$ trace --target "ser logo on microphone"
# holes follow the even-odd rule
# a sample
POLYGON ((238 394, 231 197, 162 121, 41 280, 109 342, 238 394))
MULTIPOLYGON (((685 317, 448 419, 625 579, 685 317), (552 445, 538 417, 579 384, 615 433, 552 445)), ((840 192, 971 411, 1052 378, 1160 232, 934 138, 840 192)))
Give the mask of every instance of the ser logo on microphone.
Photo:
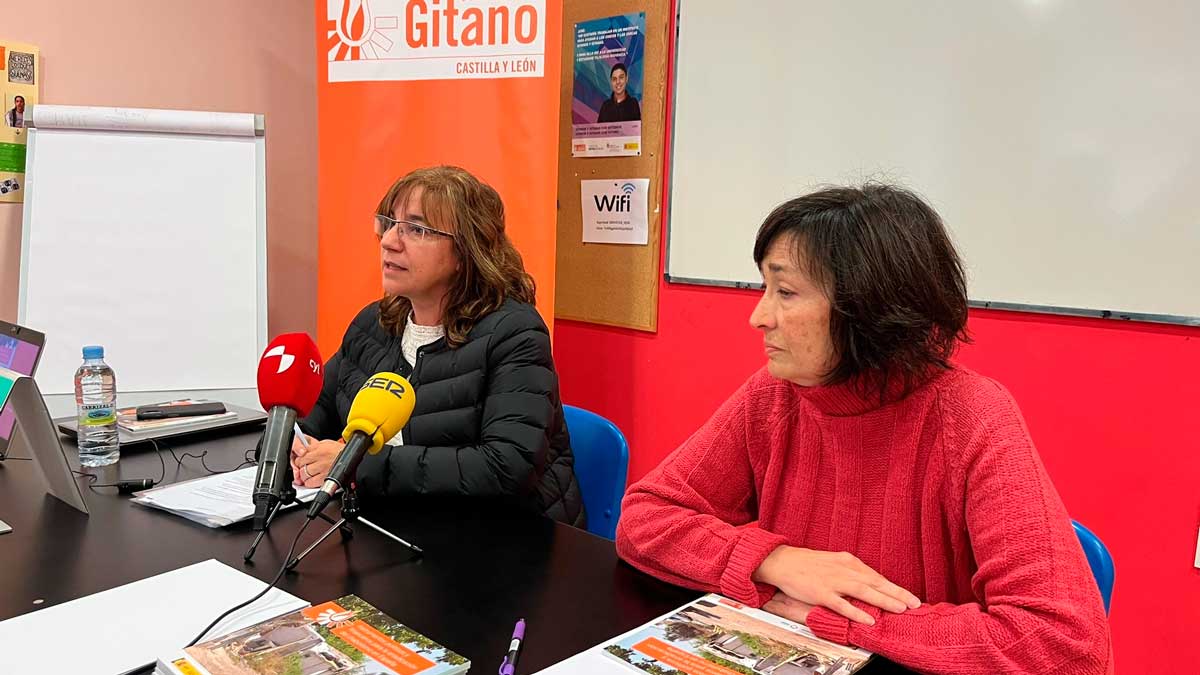
POLYGON ((392 394, 398 399, 402 398, 405 391, 403 384, 392 379, 381 377, 373 377, 366 381, 360 390, 364 390, 370 388, 375 388, 384 390, 392 394))

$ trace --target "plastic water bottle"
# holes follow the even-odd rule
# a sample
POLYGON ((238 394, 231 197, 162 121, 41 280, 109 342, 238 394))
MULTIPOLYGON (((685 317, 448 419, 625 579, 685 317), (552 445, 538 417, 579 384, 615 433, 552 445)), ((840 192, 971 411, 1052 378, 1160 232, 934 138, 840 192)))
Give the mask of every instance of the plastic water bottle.
POLYGON ((106 466, 118 461, 120 455, 116 411, 116 380, 114 372, 103 360, 104 350, 102 346, 83 346, 84 362, 77 371, 74 379, 78 418, 78 446, 81 466, 90 467, 106 466))

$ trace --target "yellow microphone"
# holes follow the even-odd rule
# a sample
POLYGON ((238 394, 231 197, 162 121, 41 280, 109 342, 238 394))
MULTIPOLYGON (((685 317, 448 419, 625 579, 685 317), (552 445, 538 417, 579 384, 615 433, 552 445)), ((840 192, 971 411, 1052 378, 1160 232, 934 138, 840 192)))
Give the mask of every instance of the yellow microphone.
POLYGON ((407 424, 415 405, 415 393, 412 386, 405 378, 391 372, 380 372, 368 378, 354 398, 342 436, 346 444, 335 460, 320 490, 316 495, 308 512, 308 519, 316 518, 335 494, 353 483, 360 462, 366 453, 375 454, 407 424))
POLYGON ((368 379, 360 389, 352 403, 348 416, 347 424, 342 435, 343 440, 349 443, 357 431, 370 437, 371 444, 367 451, 371 454, 377 454, 385 443, 396 435, 408 422, 415 404, 415 397, 412 386, 405 378, 391 372, 380 372, 368 379))

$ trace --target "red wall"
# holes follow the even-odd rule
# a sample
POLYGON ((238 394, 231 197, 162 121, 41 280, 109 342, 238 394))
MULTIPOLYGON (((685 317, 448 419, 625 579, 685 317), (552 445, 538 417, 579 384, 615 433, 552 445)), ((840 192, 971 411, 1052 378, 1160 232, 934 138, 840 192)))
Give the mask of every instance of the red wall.
MULTIPOLYGON (((1200 673, 1200 651, 1195 650, 1194 634, 1200 623, 1200 571, 1192 567, 1200 521, 1200 329, 980 310, 972 313, 970 327, 976 342, 960 351, 960 362, 1005 384, 1020 403, 1038 449, 1071 514, 1103 538, 1117 563, 1111 619, 1116 657, 1130 667, 1138 657, 1154 654, 1154 673, 1200 673)), ((764 362, 759 335, 747 322, 758 293, 661 283, 657 335, 560 320, 555 325, 555 355, 564 401, 605 415, 622 429, 631 445, 630 481, 642 477, 702 423, 741 382, 764 362)))
MULTIPOLYGON (((1017 399, 1044 462, 1072 517, 1084 523, 1105 542, 1115 560, 1116 576, 1110 618, 1116 663, 1145 664, 1144 670, 1166 675, 1200 674, 1200 653, 1193 635, 1200 624, 1200 571, 1193 567, 1200 514, 1200 329, 975 309, 968 324, 975 342, 960 351, 959 362, 1004 384, 1017 399)), ((691 434, 764 360, 760 337, 747 320, 759 294, 748 291, 661 283, 657 334, 562 320, 555 322, 555 356, 564 401, 600 413, 623 430, 630 445, 629 481, 637 481, 691 434)), ((671 100, 667 101, 665 137, 671 139, 671 100)), ((673 73, 674 41, 668 45, 668 69, 673 73)), ((669 180, 669 164, 663 178, 664 198, 669 180)), ((675 34, 674 10, 668 34, 675 34)))

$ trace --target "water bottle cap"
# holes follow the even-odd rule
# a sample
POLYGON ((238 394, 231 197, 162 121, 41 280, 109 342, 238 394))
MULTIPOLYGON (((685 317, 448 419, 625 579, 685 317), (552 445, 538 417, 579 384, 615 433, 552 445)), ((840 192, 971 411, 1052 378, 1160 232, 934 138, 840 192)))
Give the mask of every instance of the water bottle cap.
POLYGON ((82 354, 84 359, 102 359, 104 356, 104 346, 94 345, 83 346, 82 354))

